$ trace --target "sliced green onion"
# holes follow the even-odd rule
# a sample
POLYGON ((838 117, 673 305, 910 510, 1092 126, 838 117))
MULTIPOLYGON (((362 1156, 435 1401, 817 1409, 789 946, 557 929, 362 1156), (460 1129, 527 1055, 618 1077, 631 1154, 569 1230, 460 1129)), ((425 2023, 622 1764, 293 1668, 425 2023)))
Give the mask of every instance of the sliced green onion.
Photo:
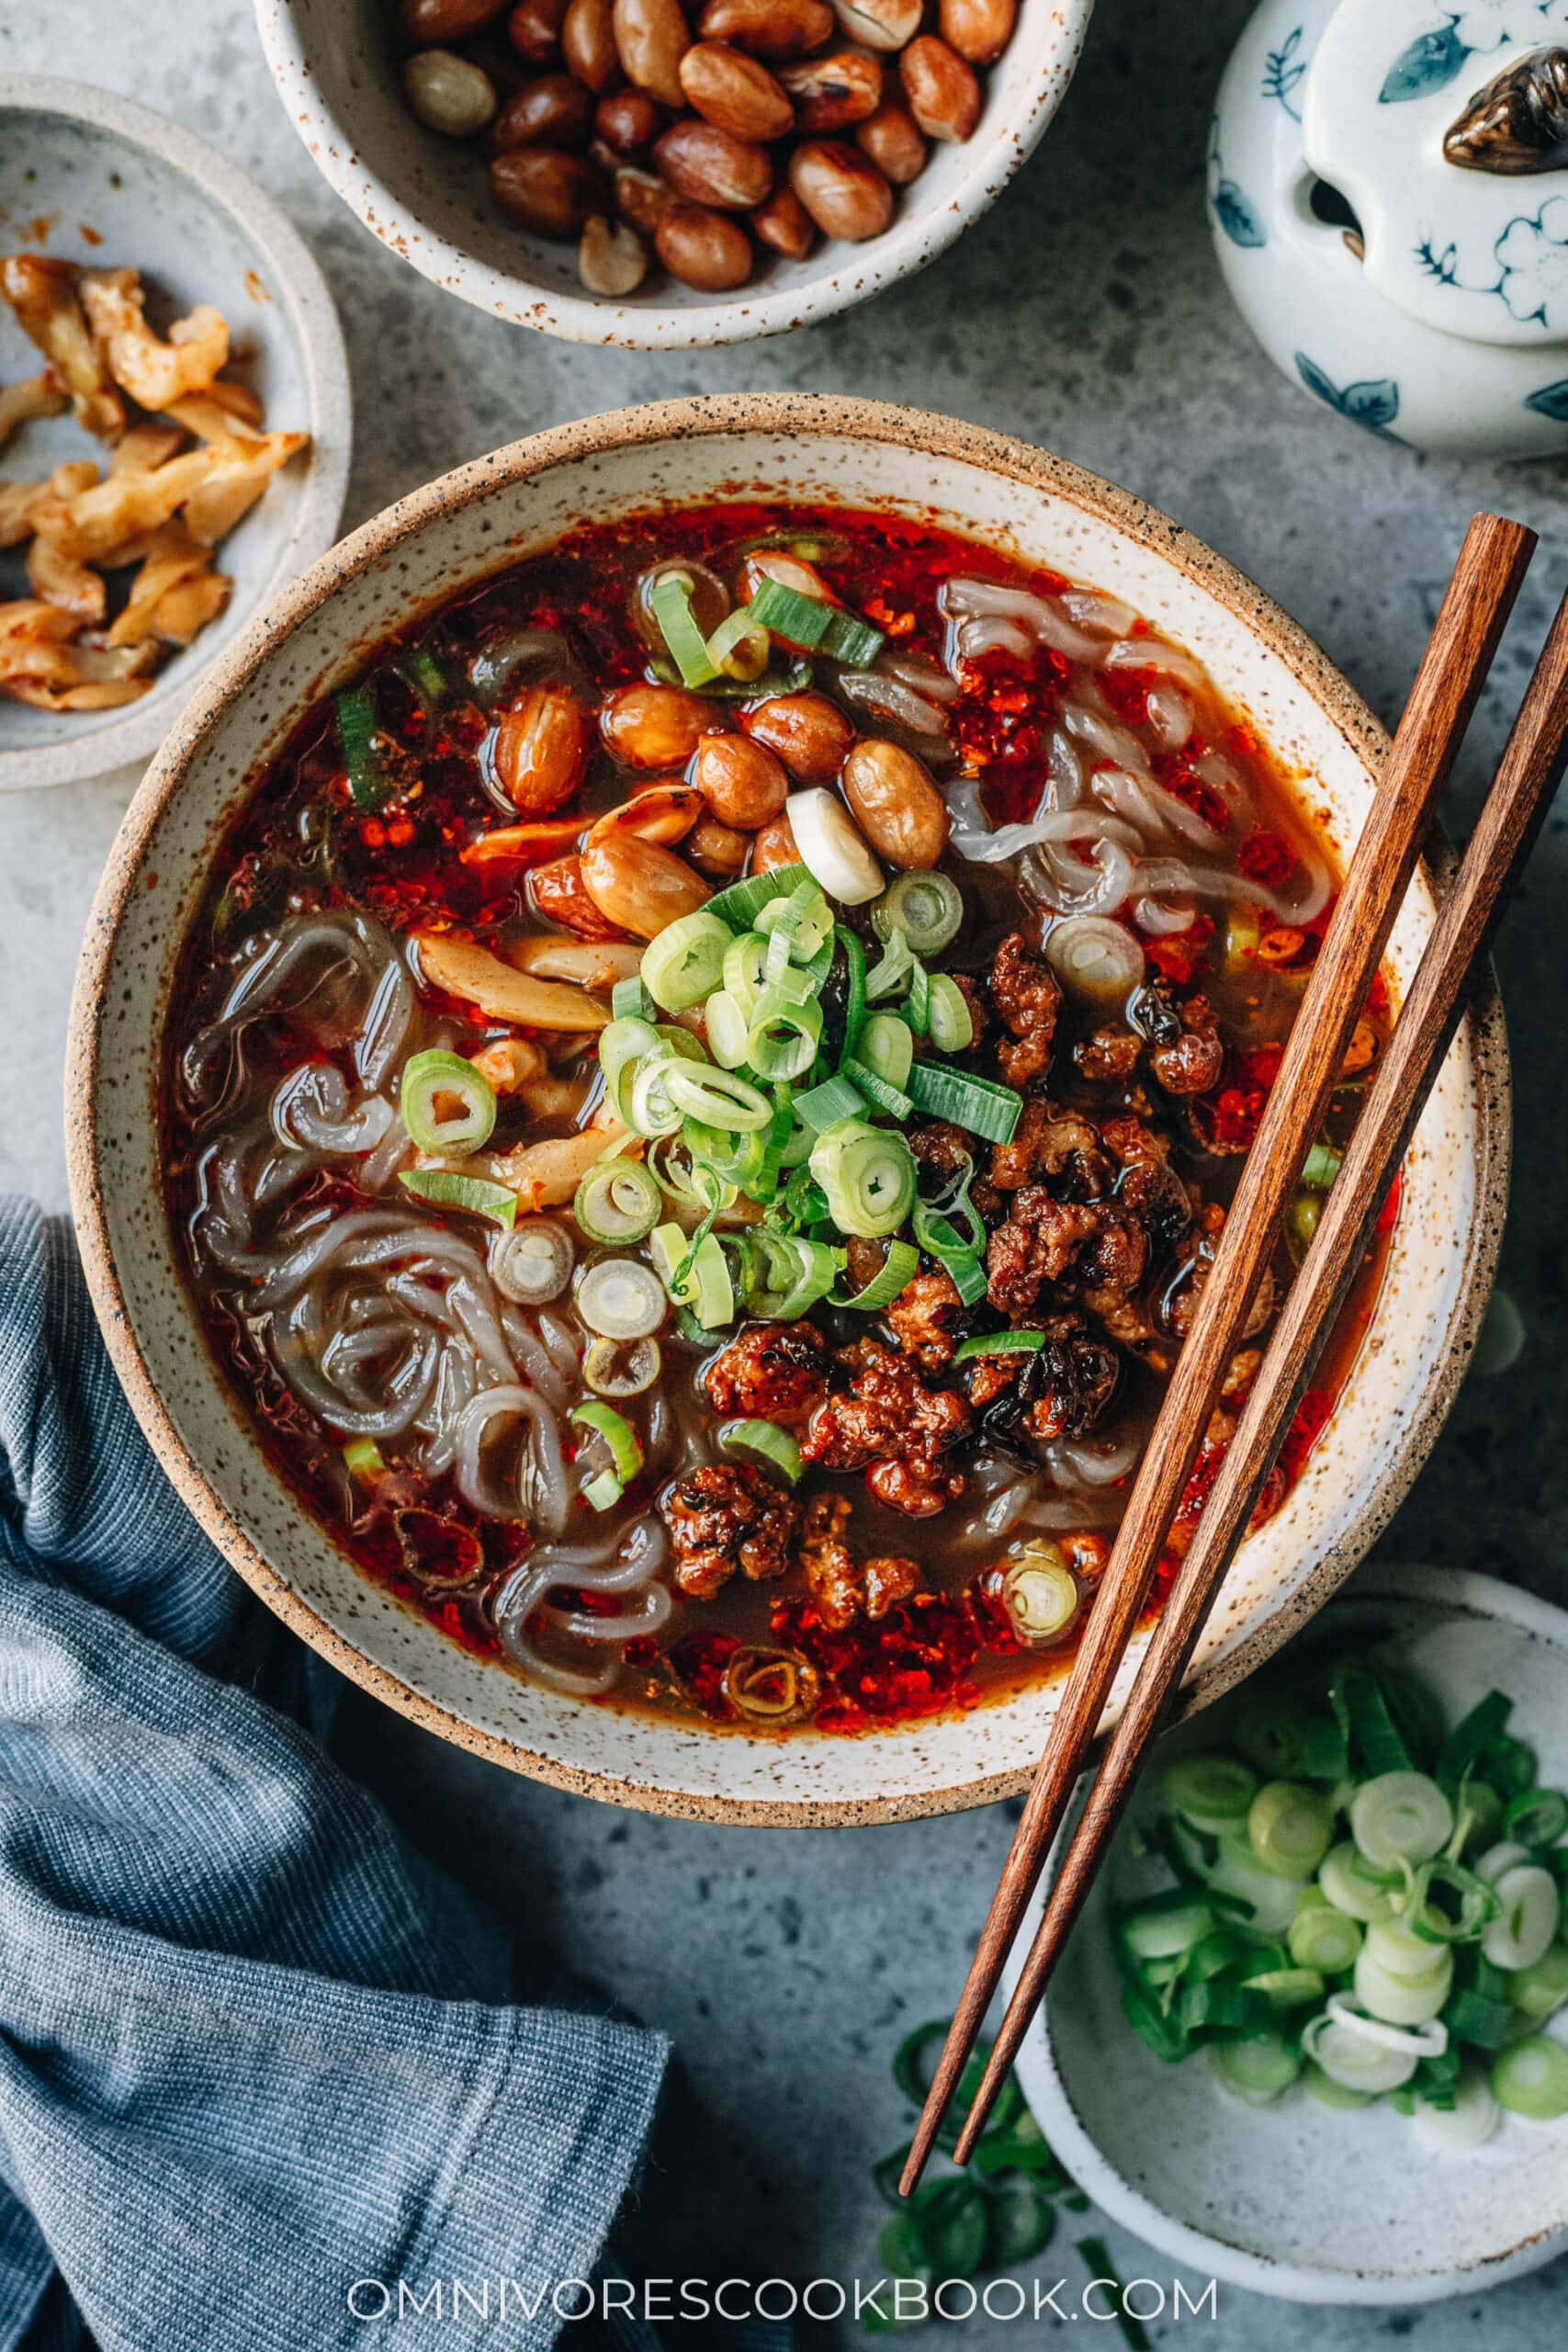
POLYGON ((655 1008, 639 974, 615 981, 611 993, 611 1012, 615 1019, 637 1018, 650 1022, 655 1008))
POLYGON ((1379 1677, 1361 1668, 1354 1667, 1337 1671, 1331 1680, 1330 1696, 1369 1773, 1382 1776, 1409 1771, 1415 1759, 1393 1715, 1388 1695, 1379 1677))
POLYGON ((896 931, 902 931, 908 948, 919 956, 931 956, 949 945, 960 930, 964 917, 964 898, 955 881, 940 872, 909 872, 897 875, 870 910, 873 926, 881 940, 890 942, 896 931))
POLYGON ((399 1107, 404 1126, 418 1148, 432 1153, 466 1154, 479 1148, 489 1139, 495 1124, 498 1105, 495 1091, 479 1069, 459 1055, 441 1048, 415 1053, 405 1065, 400 1084, 399 1107), (457 1099, 457 1110, 443 1113, 438 1107, 443 1097, 457 1099))
POLYGON ((1234 1897, 1249 1907, 1248 1925, 1258 1933, 1274 1937, 1286 1933, 1294 1916, 1298 1889, 1296 1883, 1265 1869, 1256 1859, 1245 1837, 1238 1838, 1228 1835, 1219 1838, 1217 1858, 1202 1869, 1204 1883, 1213 1891, 1234 1897))
POLYGON ((1418 1863, 1437 1854, 1447 1842, 1453 1827, 1452 1808, 1436 1781, 1412 1770, 1385 1771, 1360 1784, 1350 1804, 1350 1826, 1357 1848, 1375 1868, 1386 1869, 1404 1860, 1418 1863))
POLYGON ((1553 2014, 1568 2000, 1568 1943, 1555 1939, 1536 1962, 1521 1969, 1506 1972, 1508 2000, 1526 2016, 1539 2020, 1553 2014))
POLYGON ((555 1299, 566 1289, 576 1261, 572 1241, 563 1227, 548 1217, 528 1218, 491 1238, 488 1256, 491 1278, 504 1297, 519 1305, 536 1305, 555 1299))
POLYGON ((840 609, 835 609, 818 644, 818 650, 849 668, 864 669, 874 662, 886 641, 885 633, 857 616, 840 609))
POLYGON ((766 1081, 786 1080, 804 1075, 814 1064, 823 1026, 822 1006, 814 999, 804 1004, 795 1004, 779 989, 768 989, 757 1002, 748 1033, 747 1059, 759 1077, 766 1081))
POLYGON ((590 1330, 609 1340, 626 1340, 650 1336, 664 1320, 668 1306, 661 1285, 648 1267, 630 1258, 612 1257, 598 1261, 583 1273, 573 1296, 578 1313, 590 1330))
POLYGON ((1450 1859, 1458 1859, 1471 1847, 1483 1848, 1495 1841, 1502 1828, 1504 1808, 1502 1800, 1489 1784, 1467 1773, 1461 1780, 1453 1799, 1455 1809, 1455 1829, 1446 1849, 1450 1859))
POLYGON ((1384 1871, 1370 1864, 1352 1841, 1347 1840, 1332 1848, 1318 1871, 1318 1882, 1328 1900, 1338 1909, 1361 1922, 1387 1922, 1394 1917, 1404 1882, 1400 1871, 1384 1871))
POLYGON ((854 615, 771 578, 765 578, 745 610, 754 627, 765 628, 790 645, 820 651, 850 667, 867 667, 886 641, 884 633, 854 615))
POLYGON ((1382 1963, 1368 1939, 1355 1961, 1354 1980, 1356 1996, 1371 2017, 1393 2026, 1412 2027, 1438 2020, 1449 1998, 1452 1982, 1453 1957, 1446 1946, 1433 1947, 1438 1956, 1438 1966, 1429 1978, 1417 1979, 1393 1973, 1382 1963))
MULTIPOLYGON (((1196 1826, 1220 1834, 1242 1828, 1259 1784, 1257 1774, 1237 1759, 1225 1754, 1193 1754, 1173 1759, 1162 1772, 1162 1789, 1168 1803, 1196 1826)), ((1043 1344, 1043 1332, 1020 1335, 987 1335, 1003 1339, 1021 1336, 1043 1344)), ((955 1351, 955 1361, 963 1356, 964 1348, 955 1351)))
POLYGON ((843 1298, 830 1293, 829 1304, 842 1310, 870 1312, 884 1306, 898 1297, 919 1271, 919 1259, 918 1250, 911 1244, 897 1238, 890 1242, 886 1261, 874 1278, 850 1297, 843 1298))
POLYGON ((658 1381, 663 1362, 658 1340, 647 1336, 626 1344, 603 1336, 592 1340, 584 1358, 582 1370, 585 1385, 598 1396, 620 1397, 642 1394, 658 1381))
POLYGON ((923 1037, 929 1034, 930 1021, 931 982, 922 964, 917 959, 912 964, 909 980, 909 992, 904 1011, 905 1017, 914 1035, 923 1037))
POLYGON ((1321 1998, 1326 1989, 1324 1973, 1314 1967, 1303 1965, 1282 1967, 1270 1964, 1249 1968, 1243 1980, 1249 1989, 1266 1998, 1275 2009, 1283 2010, 1303 2007, 1321 1998))
POLYGON ((615 1473, 624 1487, 641 1471, 644 1457, 640 1442, 629 1423, 614 1408, 599 1399, 587 1399, 572 1406, 568 1419, 601 1437, 609 1451, 615 1473))
POLYGON ((1416 1872, 1412 1890, 1404 1906, 1404 1921, 1416 1937, 1438 1943, 1469 1942, 1496 1913, 1499 1905, 1495 1890, 1477 1874, 1440 1854, 1423 1863, 1416 1872))
POLYGON ((1010 1143, 1021 1114, 1022 1097, 1011 1088, 931 1061, 918 1061, 911 1070, 908 1091, 916 1107, 929 1117, 953 1122, 994 1143, 1010 1143))
POLYGON ((1314 1144, 1307 1155, 1301 1171, 1301 1183, 1310 1190, 1325 1190, 1331 1187, 1342 1163, 1343 1154, 1324 1143, 1314 1144))
POLYGON ((976 1305, 986 1295, 987 1281, 985 1264, 945 1217, 917 1198, 911 1218, 915 1238, 920 1248, 937 1259, 953 1282, 964 1306, 976 1305))
POLYGON ((908 1024, 893 1014, 879 1012, 870 1014, 863 1023, 854 1059, 895 1089, 903 1089, 913 1063, 913 1037, 908 1024))
POLYGON ((894 1234, 910 1212, 916 1193, 916 1167, 909 1147, 901 1134, 872 1127, 859 1121, 845 1120, 819 1135, 810 1155, 811 1172, 827 1195, 830 1216, 842 1232, 871 1238, 894 1234))
POLYGON ((652 1022, 636 1016, 621 1015, 612 1020, 599 1035, 598 1051, 601 1069, 611 1102, 624 1118, 626 1114, 621 1081, 624 1074, 635 1064, 649 1057, 659 1057, 662 1042, 652 1022))
POLYGON ((707 1046, 714 1061, 724 1069, 740 1069, 747 1060, 749 1020, 739 1001, 727 989, 716 989, 706 998, 703 1016, 707 1046))
POLYGON ((685 1011, 700 1002, 720 984, 732 935, 724 923, 705 910, 696 910, 665 926, 644 949, 641 970, 642 979, 659 1005, 671 1013, 685 1011))
POLYGON ((718 1443, 721 1449, 766 1464, 780 1474, 790 1487, 797 1484, 803 1471, 802 1458, 798 1442, 788 1430, 766 1419, 750 1419, 727 1423, 718 1430, 718 1443))
POLYGON ((848 1077, 841 1073, 794 1097, 794 1111, 813 1134, 819 1134, 841 1121, 863 1119, 866 1101, 848 1077))
POLYGON ((939 974, 930 978, 927 1027, 933 1046, 943 1054, 962 1052, 973 1045, 975 1034, 971 1007, 952 978, 939 974))
POLYGON ((698 688, 711 682, 719 673, 692 610, 692 583, 690 576, 675 569, 664 571, 654 584, 647 602, 680 673, 682 683, 689 688, 698 688))
POLYGON ((1425 2142, 1446 2154, 1466 2153, 1491 2139, 1500 2120, 1500 2109, 1485 2073, 1475 2067, 1463 2068, 1448 2108, 1438 2107, 1417 2095, 1416 2106, 1416 2127, 1425 2142))
POLYGON ((1529 1968, 1541 1959, 1558 1933, 1561 1904, 1556 1882, 1549 1871, 1534 1861, 1512 1865, 1495 1881, 1499 1913, 1482 1929, 1481 1947, 1483 1956, 1493 1966, 1508 1972, 1529 1968))
POLYGON ((1490 2082, 1491 2092, 1502 2109, 1534 2120, 1552 2120, 1568 2112, 1568 2047, 1545 2036, 1535 2034, 1500 2052, 1493 2063, 1490 2082))
POLYGON ((351 797, 356 808, 370 813, 380 808, 389 797, 390 786, 379 749, 380 741, 373 697, 368 686, 363 684, 337 695, 334 705, 351 797))
POLYGON ((1265 2032, 1272 2029, 1273 2013, 1269 2002, 1246 1986, 1216 1978, 1184 1987, 1179 2005, 1182 2026, 1190 2034, 1232 2038, 1265 2032))
POLYGON ((749 607, 741 606, 731 612, 706 639, 706 654, 715 673, 749 684, 759 682, 767 664, 770 644, 767 631, 756 624, 749 607))
POLYGON ((1452 1795, 1467 1774, 1476 1770, 1486 1751, 1504 1732, 1512 1712, 1512 1701, 1503 1692, 1494 1688, 1461 1720, 1444 1741, 1435 1767, 1435 1778, 1452 1795))
POLYGON ((1451 1958, 1444 1948, 1421 1936, 1401 1917, 1393 1920, 1369 1922, 1364 1947, 1378 1966, 1402 1981, 1429 1985, 1442 1974, 1446 1962, 1451 1958))
POLYGON ((734 1291, 728 1261, 717 1236, 708 1233, 694 1251, 690 1249, 686 1234, 680 1226, 671 1222, 656 1229, 649 1243, 658 1272, 675 1304, 689 1308, 705 1330, 717 1330, 732 1320, 735 1309, 734 1291))
POLYGON ((1519 2021, 1515 2007, 1506 2001, 1495 1999, 1473 1988, 1461 1988, 1453 1992, 1442 2013, 1452 2041, 1492 2052, 1503 2047, 1514 2037, 1519 2021))
POLYGON ((845 958, 845 999, 842 1057, 852 1057, 857 1051, 867 1003, 866 963, 864 950, 857 934, 841 923, 835 923, 834 946, 845 958))
POLYGON ((635 1133, 647 1140, 671 1135, 681 1127, 682 1108, 671 1093, 670 1081, 676 1071, 684 1066, 679 1057, 662 1050, 635 1063, 625 1075, 619 1100, 623 1115, 635 1133))
POLYGON ((1356 2089, 1336 2081, 1314 2060, 1307 2059, 1301 2078, 1303 2087, 1323 2104, 1332 2109, 1348 2111, 1363 2109, 1372 2103, 1374 2093, 1356 2089))
POLYGON ((350 1474, 359 1484, 369 1484, 385 1474, 387 1465, 376 1440, 361 1436, 343 1445, 343 1460, 350 1474))
POLYGON ((905 933, 896 928, 888 938, 877 965, 865 976, 864 987, 867 1001, 875 1002, 897 993, 907 985, 915 965, 915 959, 905 933))
POLYGON ((1042 1330, 1033 1329, 1019 1329, 972 1335, 961 1342, 954 1351, 953 1360, 955 1363, 997 1354, 1027 1353, 1036 1352, 1044 1346, 1046 1334, 1042 1330))
POLYGON ((1279 1781, 1267 1783, 1254 1796, 1247 1816, 1247 1837, 1256 1859, 1265 1867, 1286 1878, 1306 1879, 1325 1859, 1332 1840, 1333 1812, 1322 1796, 1303 1784, 1279 1781))
POLYGON ((1055 1641, 1070 1626, 1078 1612, 1079 1589, 1059 1545, 1039 1539, 1012 1548, 1001 1577, 1001 1598, 1014 1634, 1026 1645, 1034 1645, 1055 1641))
POLYGON ((1482 1758, 1480 1768, 1484 1777, 1505 1799, 1529 1790, 1537 1778, 1537 1758, 1534 1750, 1526 1743, 1511 1737, 1504 1737, 1492 1743, 1482 1758))
POLYGON ((742 933, 752 928, 762 908, 777 897, 788 897, 803 883, 810 879, 805 864, 797 863, 751 875, 728 887, 707 901, 705 911, 727 925, 734 933, 742 933))
POLYGON ((500 1225, 510 1227, 515 1221, 518 1204, 515 1193, 502 1183, 459 1172, 438 1170, 400 1171, 400 1182, 410 1193, 436 1206, 464 1210, 491 1218, 500 1225))
POLYGON ((748 1016, 766 986, 767 937, 759 931, 748 931, 733 940, 723 959, 722 973, 723 986, 748 1016))
POLYGON ((745 1294, 749 1312, 762 1318, 784 1321, 795 1319, 830 1291, 843 1264, 843 1252, 803 1236, 786 1236, 765 1225, 753 1229, 754 1265, 745 1294))
POLYGON ((1208 2063, 1224 2088, 1249 2106, 1271 2105, 1292 2086, 1303 2069, 1301 2052, 1280 2033, 1263 2032, 1232 2041, 1213 2042, 1208 2049, 1208 2063))
POLYGON ((590 1479, 581 1489, 582 1498, 595 1510, 602 1511, 612 1509, 625 1492, 625 1483, 611 1470, 605 1469, 590 1479))
POLYGON ((1393 2091, 1410 2080, 1419 2061, 1418 2050, 1394 2047, 1364 2031, 1352 2010, 1330 2008, 1311 2021, 1302 2035, 1302 2050, 1330 2081, 1344 2088, 1375 2097, 1393 2091))
POLYGON ((757 928, 768 938, 770 950, 770 978, 776 979, 785 962, 808 966, 833 936, 834 920, 827 899, 821 890, 807 881, 786 899, 773 899, 758 914, 757 928))
POLYGON ((427 713, 444 703, 449 690, 447 681, 443 669, 427 645, 420 643, 410 649, 397 666, 408 680, 427 713))
POLYGON ((1559 1791, 1534 1787, 1512 1798, 1506 1805, 1503 1826, 1506 1836, 1532 1848, 1549 1846, 1558 1841, 1568 1828, 1568 1799, 1559 1791))
POLYGON ((638 1240, 650 1232, 660 1217, 662 1203, 661 1190, 650 1171, 637 1160, 620 1157, 597 1161, 581 1180, 573 1201, 573 1216, 588 1238, 600 1243, 622 1243, 638 1240))
POLYGON ((902 1124, 910 1118, 913 1106, 909 1096, 853 1057, 849 1057, 840 1066, 840 1074, 853 1084, 874 1109, 902 1124))
POLYGON ((732 1072, 707 1067, 699 1072, 688 1067, 673 1066, 666 1072, 665 1082, 671 1100, 689 1116, 729 1133, 744 1134, 767 1125, 773 1117, 773 1106, 757 1088, 732 1072))
POLYGON ((1127 1954, 1137 1962, 1183 1955, 1200 1944, 1214 1928, 1215 1914, 1208 1904, 1179 1888, 1126 1914, 1118 1921, 1117 1938, 1127 1954))
POLYGON ((1302 1891, 1288 1938, 1291 1959, 1299 1966, 1319 1971, 1325 1975, 1342 1973, 1353 1967, 1363 1941, 1360 1924, 1333 1905, 1318 1886, 1308 1886, 1302 1891))

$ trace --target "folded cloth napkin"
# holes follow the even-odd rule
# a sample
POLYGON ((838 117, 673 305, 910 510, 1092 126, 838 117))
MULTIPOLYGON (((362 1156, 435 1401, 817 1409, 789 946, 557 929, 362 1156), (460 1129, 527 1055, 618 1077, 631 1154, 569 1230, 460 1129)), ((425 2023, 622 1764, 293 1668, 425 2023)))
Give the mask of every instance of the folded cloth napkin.
POLYGON ((103 2352, 321 2352, 389 2341, 536 2352, 558 2332, 550 2289, 593 2277, 607 2231, 639 2162, 667 2055, 661 2037, 600 2017, 509 2005, 512 1953, 500 1925, 413 1850, 302 1727, 329 1679, 233 1577, 183 1510, 142 1440, 105 1357, 66 1227, 17 1201, 0 1204, 0 2352, 81 2345, 84 2324, 103 2352), (438 2325, 397 2301, 400 2279, 419 2298, 446 2282, 438 2325))

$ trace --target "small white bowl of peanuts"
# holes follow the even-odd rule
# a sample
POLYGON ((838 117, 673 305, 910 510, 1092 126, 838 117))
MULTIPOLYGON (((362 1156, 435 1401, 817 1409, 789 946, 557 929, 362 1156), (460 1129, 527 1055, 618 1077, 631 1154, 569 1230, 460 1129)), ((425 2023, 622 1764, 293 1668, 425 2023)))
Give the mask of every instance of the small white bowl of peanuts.
POLYGON ((1094 0, 254 0, 261 38, 278 92, 319 168, 361 221, 430 279, 488 312, 572 340, 649 349, 715 345, 785 331, 857 303, 930 262, 992 202, 1040 139, 1070 82, 1094 0))

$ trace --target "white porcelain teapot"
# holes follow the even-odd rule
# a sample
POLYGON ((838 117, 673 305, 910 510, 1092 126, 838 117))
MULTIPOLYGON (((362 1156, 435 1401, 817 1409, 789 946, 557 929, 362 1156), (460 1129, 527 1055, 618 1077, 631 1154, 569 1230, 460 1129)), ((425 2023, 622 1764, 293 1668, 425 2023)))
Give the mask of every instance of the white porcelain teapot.
POLYGON ((1209 157, 1208 196, 1223 271, 1244 316, 1276 363, 1312 394, 1365 430, 1436 453, 1528 458, 1568 449, 1568 0, 1263 0, 1234 51, 1221 86, 1209 157))

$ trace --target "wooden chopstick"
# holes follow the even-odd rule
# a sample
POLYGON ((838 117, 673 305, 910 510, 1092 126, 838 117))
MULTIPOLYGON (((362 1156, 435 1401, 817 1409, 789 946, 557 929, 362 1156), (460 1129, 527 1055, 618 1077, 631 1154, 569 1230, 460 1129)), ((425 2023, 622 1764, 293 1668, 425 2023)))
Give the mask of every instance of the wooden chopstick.
POLYGON ((1536 542, 1532 532, 1500 516, 1478 515, 1470 526, 1244 1170, 1193 1318, 1129 1497, 1128 1505, 942 2051, 899 2185, 906 2196, 917 2186, 947 2103, 967 2060, 1133 1633, 1258 1283, 1271 1255, 1305 1155, 1315 1136, 1429 823, 1536 542))
POLYGON ((1568 764, 1568 601, 1562 599, 1482 813, 1444 902, 1322 1213, 1302 1269, 1292 1283, 1191 1545, 1177 1575, 1125 1708, 1112 1731, 996 2041, 984 2085, 956 2144, 958 2161, 966 2159, 1099 1870, 1168 1704, 1177 1691, 1317 1358, 1363 1259, 1386 1195, 1442 1064, 1495 926, 1568 764))

